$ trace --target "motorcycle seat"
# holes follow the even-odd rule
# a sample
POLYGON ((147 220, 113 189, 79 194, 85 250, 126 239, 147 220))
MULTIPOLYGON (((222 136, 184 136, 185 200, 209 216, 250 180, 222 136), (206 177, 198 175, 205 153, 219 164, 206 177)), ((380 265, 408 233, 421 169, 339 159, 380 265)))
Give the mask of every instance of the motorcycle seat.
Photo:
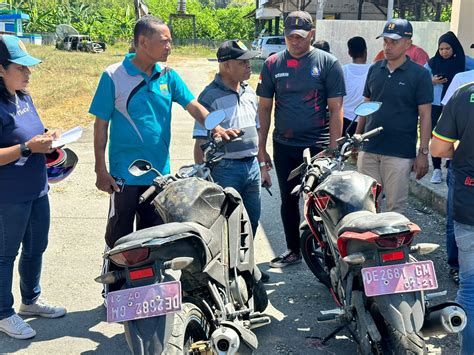
POLYGON ((407 232, 410 230, 411 221, 401 214, 395 212, 375 213, 367 211, 358 211, 349 214, 342 218, 335 228, 337 236, 341 236, 345 232, 357 232, 355 233, 371 232, 379 235, 383 235, 407 232))
POLYGON ((136 244, 139 239, 142 243, 153 239, 166 238, 175 235, 186 233, 191 233, 199 235, 207 245, 212 237, 212 232, 196 223, 180 223, 174 222, 172 223, 168 223, 152 227, 136 231, 121 238, 114 244, 114 249, 119 246, 123 246, 130 243, 136 244))

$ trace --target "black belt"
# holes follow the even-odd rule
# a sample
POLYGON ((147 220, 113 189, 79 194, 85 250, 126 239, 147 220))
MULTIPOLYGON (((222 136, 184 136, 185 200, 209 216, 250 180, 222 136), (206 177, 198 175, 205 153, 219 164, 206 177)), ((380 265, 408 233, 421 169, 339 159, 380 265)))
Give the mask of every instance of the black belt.
POLYGON ((251 156, 249 157, 245 157, 241 158, 231 159, 224 158, 224 160, 232 160, 236 161, 247 162, 251 161, 257 157, 255 156, 251 156))

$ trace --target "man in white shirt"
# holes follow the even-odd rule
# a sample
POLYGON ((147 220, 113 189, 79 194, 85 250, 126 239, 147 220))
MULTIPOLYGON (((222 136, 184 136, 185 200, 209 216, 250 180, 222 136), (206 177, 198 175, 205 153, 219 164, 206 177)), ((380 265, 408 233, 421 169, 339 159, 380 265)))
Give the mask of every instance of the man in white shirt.
POLYGON ((455 75, 446 92, 441 102, 442 105, 445 106, 451 97, 458 88, 468 83, 473 82, 474 82, 474 70, 469 70, 471 71, 461 72, 455 75))
POLYGON ((343 99, 344 117, 344 122, 343 131, 353 135, 358 124, 353 122, 356 117, 354 111, 355 107, 364 101, 363 92, 364 87, 368 71, 371 64, 366 64, 367 58, 367 47, 364 38, 358 36, 349 39, 347 43, 349 56, 352 58, 352 62, 343 66, 343 70, 346 89, 346 95, 343 99))

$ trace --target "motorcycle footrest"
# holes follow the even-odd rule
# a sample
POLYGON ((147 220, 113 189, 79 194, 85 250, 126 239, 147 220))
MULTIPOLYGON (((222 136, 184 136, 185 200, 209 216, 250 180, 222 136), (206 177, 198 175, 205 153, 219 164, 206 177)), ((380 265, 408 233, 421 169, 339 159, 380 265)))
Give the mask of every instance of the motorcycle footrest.
POLYGON ((271 319, 270 317, 265 315, 261 315, 260 317, 256 318, 251 318, 249 322, 249 328, 252 329, 267 325, 271 323, 271 319))
POLYGON ((337 322, 342 318, 340 317, 347 313, 344 309, 340 308, 334 308, 336 309, 326 310, 320 311, 322 315, 317 317, 317 321, 318 323, 329 322, 337 322))

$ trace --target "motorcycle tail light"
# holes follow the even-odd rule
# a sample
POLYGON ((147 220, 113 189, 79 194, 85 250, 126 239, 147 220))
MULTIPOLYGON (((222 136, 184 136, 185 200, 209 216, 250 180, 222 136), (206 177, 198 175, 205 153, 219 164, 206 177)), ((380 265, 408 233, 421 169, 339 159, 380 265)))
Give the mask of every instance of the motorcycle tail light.
POLYGON ((110 256, 110 259, 116 264, 120 266, 131 266, 139 263, 147 259, 150 251, 149 248, 138 248, 136 249, 128 250, 121 253, 115 254, 110 256))
POLYGON ((402 260, 405 258, 405 254, 403 250, 401 250, 397 251, 384 253, 380 255, 383 262, 393 261, 402 260))
POLYGON ((131 271, 129 273, 131 281, 132 280, 136 280, 140 279, 147 278, 154 276, 153 268, 149 267, 149 268, 142 269, 131 271))
POLYGON ((382 236, 376 239, 375 242, 380 248, 393 249, 398 248, 403 245, 407 245, 411 243, 413 239, 414 235, 411 233, 407 234, 403 234, 387 236, 382 236))

